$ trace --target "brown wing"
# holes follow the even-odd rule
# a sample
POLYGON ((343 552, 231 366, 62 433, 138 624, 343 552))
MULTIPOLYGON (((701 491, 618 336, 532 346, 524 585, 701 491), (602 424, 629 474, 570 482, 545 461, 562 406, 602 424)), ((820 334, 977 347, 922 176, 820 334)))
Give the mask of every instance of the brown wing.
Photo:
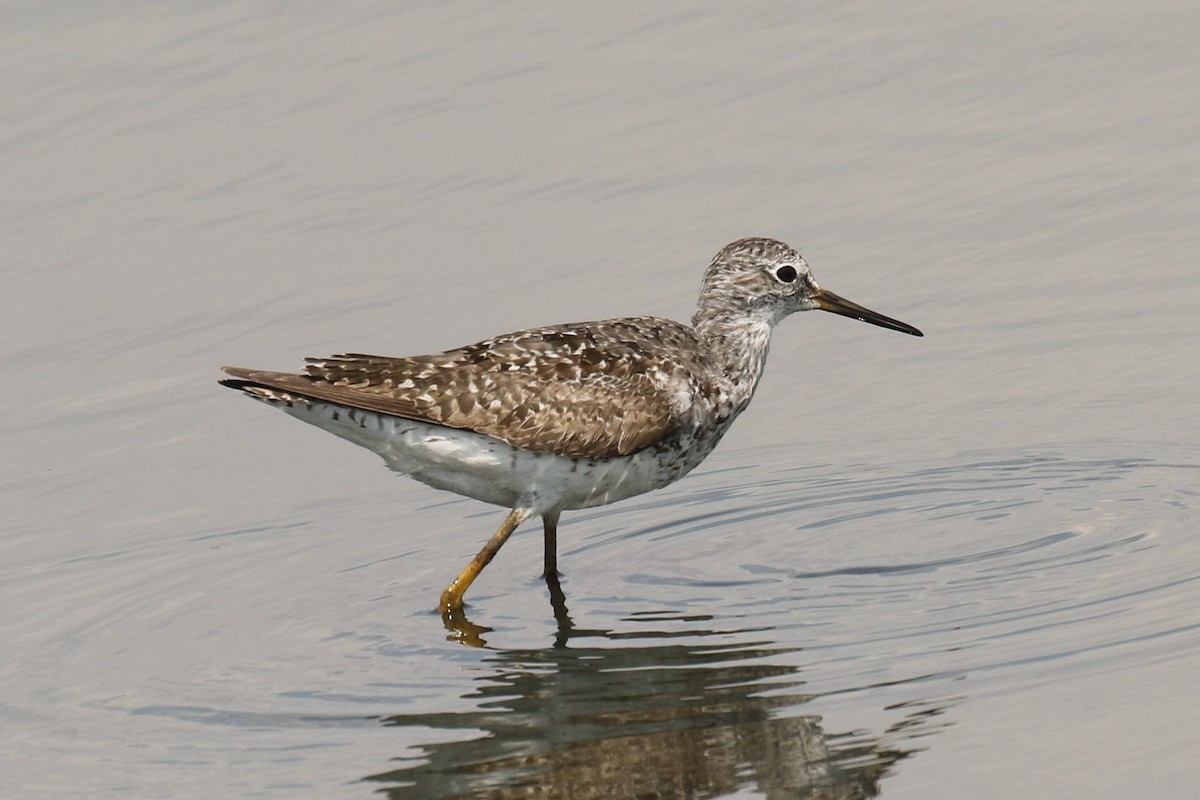
MULTIPOLYGON (((641 319, 525 331, 439 354, 401 358, 351 354, 309 360, 304 375, 225 367, 225 371, 242 382, 234 388, 258 385, 313 399, 482 433, 533 452, 558 452, 579 457, 606 458, 629 454, 657 442, 678 423, 671 401, 671 373, 647 345, 641 319)), ((691 335, 679 325, 672 335, 691 335)))

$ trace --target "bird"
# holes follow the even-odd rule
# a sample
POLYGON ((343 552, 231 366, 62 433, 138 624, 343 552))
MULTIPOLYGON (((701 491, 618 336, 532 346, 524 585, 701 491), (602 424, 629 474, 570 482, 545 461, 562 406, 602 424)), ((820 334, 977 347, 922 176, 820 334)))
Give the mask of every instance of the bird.
POLYGON ((720 250, 704 272, 695 312, 689 324, 649 315, 529 328, 434 354, 402 357, 349 353, 306 359, 302 373, 280 372, 226 366, 220 383, 378 454, 390 469, 431 486, 510 510, 488 542, 440 595, 438 608, 447 624, 463 615, 464 594, 520 524, 537 515, 543 520, 545 577, 557 579, 557 530, 561 512, 606 505, 669 485, 686 475, 704 460, 751 401, 763 373, 772 333, 778 323, 795 312, 822 310, 918 337, 925 335, 916 328, 845 299, 818 284, 804 258, 791 246, 770 237, 737 239, 720 250))

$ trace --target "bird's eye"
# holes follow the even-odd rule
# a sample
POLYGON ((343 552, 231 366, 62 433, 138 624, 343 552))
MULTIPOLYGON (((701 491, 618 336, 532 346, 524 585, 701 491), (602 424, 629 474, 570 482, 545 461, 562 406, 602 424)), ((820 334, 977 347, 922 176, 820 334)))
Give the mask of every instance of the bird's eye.
POLYGON ((792 266, 786 265, 779 268, 775 273, 776 278, 785 283, 791 283, 795 281, 797 277, 797 270, 792 266))

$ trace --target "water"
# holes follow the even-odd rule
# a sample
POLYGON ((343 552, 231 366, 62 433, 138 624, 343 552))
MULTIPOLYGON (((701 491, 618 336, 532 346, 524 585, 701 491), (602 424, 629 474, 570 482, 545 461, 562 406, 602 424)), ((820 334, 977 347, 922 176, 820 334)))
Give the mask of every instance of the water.
POLYGON ((651 8, 636 3, 550 12, 544 5, 310 8, 33 5, 0 10, 0 242, 0 359, 8 375, 0 420, 0 641, 0 767, 7 796, 249 797, 362 796, 962 797, 1177 796, 1187 793, 1200 740, 1196 718, 1200 597, 1197 277, 1196 10, 1189 6, 930 4, 651 8), (703 267, 720 246, 743 235, 773 235, 798 246, 831 290, 925 330, 920 340, 822 314, 801 314, 780 326, 760 392, 719 449, 689 478, 660 492, 562 518, 563 598, 547 596, 536 527, 518 532, 467 596, 482 647, 453 642, 432 610, 440 590, 498 525, 504 512, 397 479, 372 456, 216 386, 220 363, 283 369, 339 349, 415 354, 521 327, 632 313, 688 318, 703 267))

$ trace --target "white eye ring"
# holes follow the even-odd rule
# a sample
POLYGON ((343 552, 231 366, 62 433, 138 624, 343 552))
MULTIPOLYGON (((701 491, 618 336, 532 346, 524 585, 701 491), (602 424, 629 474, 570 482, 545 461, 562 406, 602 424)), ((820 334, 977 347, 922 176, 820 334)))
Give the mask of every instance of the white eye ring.
POLYGON ((774 274, 777 279, 784 283, 792 283, 797 279, 798 273, 795 267, 789 265, 785 265, 778 268, 774 274))

